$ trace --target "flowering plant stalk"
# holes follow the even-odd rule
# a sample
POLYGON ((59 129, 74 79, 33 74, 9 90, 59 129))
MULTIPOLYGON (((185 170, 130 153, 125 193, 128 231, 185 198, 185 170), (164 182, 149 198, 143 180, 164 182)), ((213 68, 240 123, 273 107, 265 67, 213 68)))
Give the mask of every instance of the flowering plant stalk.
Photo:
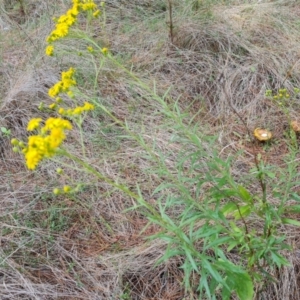
MULTIPOLYGON (((167 167, 165 156, 160 154, 139 135, 131 131, 127 123, 119 119, 105 106, 94 101, 85 101, 83 105, 70 106, 63 100, 67 98, 75 101, 78 97, 83 98, 76 81, 76 70, 72 67, 61 73, 61 79, 50 88, 48 94, 53 101, 48 108, 57 115, 44 120, 38 117, 30 120, 27 127, 28 132, 32 133, 25 142, 12 139, 14 150, 23 153, 28 170, 35 170, 43 160, 59 155, 70 159, 78 164, 82 169, 119 190, 134 200, 134 206, 130 209, 138 209, 148 218, 149 222, 159 225, 161 230, 150 239, 158 238, 167 241, 166 250, 160 261, 167 260, 175 256, 183 256, 184 284, 187 291, 196 289, 202 298, 215 299, 219 297, 226 300, 234 295, 243 300, 251 300, 254 295, 255 284, 260 289, 260 283, 272 278, 272 274, 267 272, 266 268, 280 267, 288 264, 281 251, 291 249, 285 242, 285 237, 278 232, 282 224, 300 225, 294 220, 286 217, 287 213, 300 211, 299 206, 285 206, 286 202, 293 196, 290 191, 295 176, 295 168, 289 169, 284 197, 278 192, 281 203, 275 207, 270 204, 266 190, 261 193, 253 191, 241 180, 235 178, 231 172, 231 164, 234 157, 224 160, 219 157, 218 153, 209 154, 203 145, 207 143, 212 149, 216 138, 201 135, 199 128, 181 112, 177 102, 172 107, 150 87, 131 71, 124 66, 112 55, 107 47, 102 47, 86 34, 76 33, 80 38, 89 44, 87 51, 94 59, 95 66, 100 63, 100 68, 96 70, 94 88, 103 62, 107 60, 127 74, 136 85, 146 92, 148 97, 160 104, 160 113, 174 125, 174 140, 182 145, 183 150, 177 157, 175 170, 171 170, 167 167), (117 182, 102 174, 93 166, 65 149, 63 145, 69 131, 76 125, 80 130, 82 138, 82 123, 87 114, 97 107, 104 112, 144 149, 162 176, 162 182, 152 193, 157 199, 157 205, 152 205, 144 199, 143 192, 137 187, 135 191, 123 184, 117 182), (254 220, 261 220, 264 225, 263 229, 253 229, 254 220), (182 208, 181 212, 174 216, 169 211, 174 207, 182 208), (238 252, 240 260, 232 263, 230 257, 238 252), (195 284, 192 278, 201 278, 195 284)), ((69 36, 81 13, 90 21, 101 16, 104 4, 100 10, 93 0, 72 0, 72 6, 66 13, 55 20, 55 27, 47 39, 46 55, 51 56, 56 55, 56 42, 69 36)), ((252 178, 274 179, 275 175, 273 168, 265 165, 262 161, 260 167, 246 175, 252 178)), ((72 192, 71 187, 65 186, 62 190, 54 189, 55 194, 72 192)), ((273 183, 274 195, 277 185, 273 183)), ((81 142, 84 154, 83 139, 81 142)))

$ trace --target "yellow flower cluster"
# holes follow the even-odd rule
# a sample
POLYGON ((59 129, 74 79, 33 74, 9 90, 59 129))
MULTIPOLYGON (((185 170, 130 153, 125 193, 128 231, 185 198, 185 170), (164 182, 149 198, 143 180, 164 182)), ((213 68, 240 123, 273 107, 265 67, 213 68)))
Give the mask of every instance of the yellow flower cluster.
POLYGON ((54 98, 60 94, 62 92, 66 92, 66 93, 70 92, 70 87, 71 87, 77 84, 76 83, 75 79, 73 78, 75 71, 75 69, 71 68, 68 71, 62 72, 61 81, 57 82, 54 86, 49 89, 48 93, 50 97, 54 98))
POLYGON ((41 129, 41 118, 35 118, 30 120, 27 127, 27 131, 39 130, 39 135, 33 135, 28 138, 28 143, 26 147, 24 144, 22 151, 24 153, 28 169, 34 170, 42 159, 50 157, 54 155, 56 150, 61 144, 66 137, 65 134, 65 130, 71 130, 72 126, 70 122, 66 120, 59 118, 54 118, 50 117, 45 123, 45 124, 41 129))
MULTIPOLYGON (((72 130, 71 122, 61 117, 56 118, 50 117, 44 123, 41 118, 34 118, 30 120, 27 126, 27 131, 37 131, 37 133, 29 136, 27 144, 15 139, 11 141, 13 145, 13 150, 16 152, 22 151, 25 157, 26 165, 30 170, 34 170, 43 159, 54 156, 60 146, 66 137, 65 130, 72 130)), ((48 93, 50 97, 55 99, 55 102, 49 105, 49 109, 54 109, 62 116, 72 119, 76 122, 76 117, 87 111, 93 110, 95 106, 87 102, 82 105, 74 108, 66 109, 60 106, 63 101, 59 94, 64 93, 71 98, 75 97, 72 87, 76 86, 76 81, 74 77, 75 69, 71 68, 69 70, 62 72, 60 81, 55 84, 49 89, 48 93)), ((56 24, 55 28, 51 33, 47 39, 48 45, 46 49, 46 54, 52 56, 54 52, 53 42, 68 35, 70 27, 76 22, 78 16, 81 11, 87 11, 89 15, 95 17, 99 16, 101 12, 97 7, 93 0, 72 0, 73 6, 66 13, 55 20, 56 24)), ((65 186, 63 192, 67 193, 71 191, 70 186, 65 186)), ((106 55, 107 51, 105 47, 102 52, 106 55)), ((94 52, 93 48, 90 46, 89 51, 94 52)), ((104 6, 101 2, 102 8, 104 6)))
MULTIPOLYGON (((50 97, 55 98, 56 102, 49 105, 48 107, 51 109, 57 109, 58 113, 61 115, 69 117, 81 115, 83 112, 93 110, 95 106, 87 102, 85 102, 83 106, 78 106, 73 109, 66 109, 58 105, 63 102, 62 98, 57 96, 61 93, 66 93, 70 98, 74 98, 75 96, 72 90, 70 90, 71 87, 76 85, 76 81, 74 78, 75 69, 71 68, 67 71, 63 72, 62 71, 61 80, 49 89, 48 93, 50 97)), ((41 122, 40 118, 36 119, 32 119, 28 125, 29 130, 35 130, 39 126, 39 122, 41 122)))
POLYGON ((65 194, 71 193, 74 189, 73 190, 70 186, 66 185, 63 188, 63 189, 56 188, 54 189, 53 190, 54 195, 59 195, 64 193, 65 194))
MULTIPOLYGON (((55 28, 50 34, 47 39, 47 43, 51 43, 57 40, 65 37, 68 35, 70 27, 77 21, 78 14, 82 11, 90 11, 92 12, 94 17, 96 17, 100 14, 100 10, 98 10, 97 6, 94 2, 93 0, 72 0, 73 4, 72 8, 69 9, 66 13, 67 14, 62 15, 57 19, 55 20, 56 24, 55 28)), ((53 55, 53 48, 49 48, 49 45, 46 50, 46 54, 49 55, 53 55)))
POLYGON ((58 111, 59 114, 65 116, 69 117, 81 115, 83 112, 93 110, 95 106, 87 102, 85 102, 83 106, 78 106, 73 109, 67 109, 67 110, 61 107, 58 111))

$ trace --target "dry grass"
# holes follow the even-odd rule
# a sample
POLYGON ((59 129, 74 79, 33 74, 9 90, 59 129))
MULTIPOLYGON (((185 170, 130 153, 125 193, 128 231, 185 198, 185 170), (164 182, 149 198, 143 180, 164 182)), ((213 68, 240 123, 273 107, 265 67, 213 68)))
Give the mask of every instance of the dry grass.
MULTIPOLYGON (((166 5, 159 0, 107 1, 107 25, 105 39, 99 27, 94 34, 100 43, 108 43, 112 52, 125 65, 132 68, 144 82, 152 86, 155 80, 158 93, 162 94, 171 86, 167 100, 171 103, 177 98, 182 111, 199 114, 195 119, 206 134, 217 134, 219 151, 225 156, 244 150, 245 158, 235 162, 233 172, 237 177, 252 168, 254 151, 263 151, 270 162, 280 165, 287 149, 282 142, 287 125, 283 113, 264 95, 265 89, 300 86, 300 25, 299 21, 300 10, 296 2, 268 1, 253 1, 249 4, 232 1, 228 4, 214 4, 196 5, 198 1, 174 1, 174 44, 169 44, 166 5), (271 128, 278 142, 270 151, 257 144, 254 150, 247 138, 247 131, 232 110, 231 105, 240 113, 251 130, 258 126, 271 128)), ((155 262, 163 255, 166 244, 160 241, 147 242, 144 238, 158 232, 159 228, 153 225, 140 235, 148 221, 138 212, 123 212, 136 203, 118 191, 88 175, 77 172, 75 163, 69 162, 74 168, 59 177, 54 173, 59 162, 46 162, 37 172, 28 172, 24 166, 22 158, 12 152, 8 138, 1 135, 0 158, 1 232, 0 299, 135 299, 152 300, 197 299, 197 293, 186 295, 181 284, 183 276, 179 257, 156 267, 155 262), (51 190, 66 183, 82 183, 81 191, 73 196, 53 197, 51 190)), ((24 16, 17 1, 0 1, 1 96, 0 125, 12 130, 12 136, 26 138, 26 125, 29 119, 41 114, 38 108, 40 102, 50 103, 47 93, 49 87, 59 79, 59 71, 71 63, 78 69, 88 95, 91 66, 87 61, 79 62, 72 56, 62 60, 44 57, 45 38, 51 29, 51 18, 67 9, 67 1, 28 0, 24 16)), ((155 202, 150 196, 161 180, 159 176, 147 171, 154 167, 143 155, 143 148, 129 138, 120 127, 98 110, 84 125, 88 161, 102 173, 133 188, 138 184, 147 200, 155 202)), ((170 142, 173 130, 157 112, 158 107, 141 89, 134 87, 126 75, 107 64, 98 81, 100 98, 120 120, 126 120, 134 132, 144 128, 142 135, 150 144, 155 142, 158 150, 167 155, 167 166, 174 168, 175 158, 181 150, 180 145, 170 142)), ((283 228, 296 252, 288 254, 291 267, 286 267, 274 274, 278 281, 264 288, 260 299, 299 299, 299 231, 283 228)), ((69 148, 79 155, 78 132, 73 131, 69 138, 69 148)), ((290 110, 293 116, 299 116, 299 106, 296 101, 290 110)), ((69 48, 76 49, 76 44, 70 42, 69 48)))

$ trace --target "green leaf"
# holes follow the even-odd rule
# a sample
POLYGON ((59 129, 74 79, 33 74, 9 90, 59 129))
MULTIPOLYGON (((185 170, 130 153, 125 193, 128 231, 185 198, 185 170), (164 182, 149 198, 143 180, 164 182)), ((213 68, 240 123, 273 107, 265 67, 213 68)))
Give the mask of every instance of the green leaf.
POLYGON ((222 245, 226 243, 227 244, 230 240, 231 242, 232 238, 228 236, 223 237, 217 238, 211 243, 209 244, 204 248, 208 249, 213 247, 214 246, 218 246, 222 245))
POLYGON ((232 212, 236 211, 237 210, 237 206, 234 202, 230 202, 226 204, 221 210, 221 211, 224 215, 225 217, 232 212))
POLYGON ((292 199, 296 201, 299 201, 300 203, 300 196, 296 193, 292 193, 291 196, 292 199))
POLYGON ((191 254, 189 249, 184 248, 185 252, 185 254, 188 260, 193 268, 196 272, 199 272, 198 269, 197 265, 191 254))
POLYGON ((229 252, 239 244, 239 242, 234 240, 233 242, 232 240, 231 244, 230 242, 227 249, 227 252, 229 252))
POLYGON ((293 213, 299 213, 300 211, 300 205, 292 205, 294 206, 290 206, 286 208, 286 211, 293 213))
POLYGON ((167 250, 166 250, 165 254, 158 260, 156 264, 159 265, 161 263, 166 261, 171 258, 175 256, 178 256, 183 254, 183 251, 181 250, 173 249, 169 249, 167 250))
POLYGON ((222 291, 222 300, 229 300, 231 295, 231 291, 229 289, 223 288, 222 291))
POLYGON ((244 270, 230 262, 219 259, 217 263, 218 269, 223 270, 226 274, 226 285, 222 292, 222 297, 224 294, 224 299, 228 299, 229 292, 230 290, 230 295, 235 290, 240 300, 253 300, 254 290, 253 283, 249 274, 244 270))
POLYGON ((253 201, 251 194, 250 194, 247 189, 240 185, 238 187, 238 191, 240 196, 243 201, 244 199, 244 202, 249 204, 254 202, 253 201))
POLYGON ((236 292, 240 299, 241 300, 251 300, 253 299, 254 291, 253 283, 249 274, 245 272, 246 273, 240 274, 234 274, 234 276, 236 280, 236 292))
POLYGON ((271 251, 271 256, 276 265, 280 268, 283 265, 290 265, 289 263, 284 257, 279 254, 275 252, 271 251))
POLYGON ((269 178, 274 179, 276 178, 276 174, 272 172, 268 171, 265 171, 265 173, 269 178))
POLYGON ((283 218, 281 219, 283 224, 287 224, 291 225, 300 226, 300 222, 299 221, 287 218, 283 218))
POLYGON ((223 285, 225 285, 225 283, 223 279, 219 273, 209 261, 205 259, 202 259, 202 262, 203 266, 212 277, 216 280, 223 285))
POLYGON ((240 218, 248 216, 251 213, 252 205, 246 205, 241 207, 239 207, 241 208, 232 215, 235 217, 236 220, 242 219, 240 218))

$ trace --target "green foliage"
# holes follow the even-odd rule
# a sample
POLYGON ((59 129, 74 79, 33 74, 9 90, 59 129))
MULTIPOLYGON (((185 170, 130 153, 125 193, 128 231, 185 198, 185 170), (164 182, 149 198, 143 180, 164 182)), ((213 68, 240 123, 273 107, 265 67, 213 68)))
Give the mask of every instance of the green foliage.
POLYGON ((10 137, 11 133, 11 130, 6 128, 7 127, 1 127, 0 129, 2 133, 5 137, 10 137))

